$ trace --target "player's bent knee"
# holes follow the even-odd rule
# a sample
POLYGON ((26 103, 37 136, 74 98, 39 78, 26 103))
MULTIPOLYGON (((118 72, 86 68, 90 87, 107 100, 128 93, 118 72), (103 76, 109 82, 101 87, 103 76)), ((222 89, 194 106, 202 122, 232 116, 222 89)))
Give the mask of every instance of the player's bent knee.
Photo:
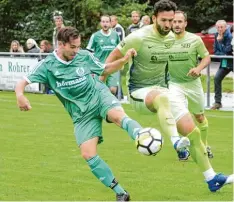
POLYGON ((186 114, 180 118, 177 122, 177 127, 178 131, 181 135, 186 136, 192 132, 196 127, 196 126, 191 115, 189 114, 191 113, 188 113, 186 114))
MULTIPOLYGON (((152 91, 148 93, 145 99, 145 103, 148 109, 153 112, 157 112, 158 109, 160 105, 160 102, 162 102, 167 99, 168 100, 167 96, 162 94, 162 93, 156 90, 152 90, 152 91)), ((169 101, 168 102, 169 104, 169 101)))
POLYGON ((83 158, 86 160, 90 159, 97 155, 98 154, 94 154, 84 151, 86 152, 81 152, 82 159, 83 158))
POLYGON ((108 121, 116 124, 119 126, 121 126, 121 122, 124 117, 127 116, 122 107, 118 106, 114 108, 112 108, 112 109, 108 111, 107 118, 108 121))
POLYGON ((205 118, 204 114, 194 114, 194 116, 197 122, 201 123, 204 122, 205 118))

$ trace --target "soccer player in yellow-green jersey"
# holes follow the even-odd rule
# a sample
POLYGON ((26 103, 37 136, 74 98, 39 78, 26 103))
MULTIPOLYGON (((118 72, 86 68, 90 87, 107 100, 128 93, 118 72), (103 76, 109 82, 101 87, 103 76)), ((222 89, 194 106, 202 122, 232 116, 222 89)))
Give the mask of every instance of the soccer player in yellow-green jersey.
MULTIPOLYGON (((180 149, 178 149, 178 145, 189 146, 190 153, 194 161, 199 167, 203 174, 208 184, 209 189, 213 192, 219 189, 225 184, 233 182, 233 176, 227 176, 220 174, 216 174, 210 163, 207 155, 203 154, 207 152, 201 139, 200 129, 196 126, 191 116, 188 112, 185 106, 181 106, 179 98, 177 101, 178 107, 181 107, 180 116, 176 123, 170 105, 172 100, 176 100, 171 91, 166 88, 168 79, 167 75, 168 67, 170 62, 169 59, 173 57, 173 48, 175 40, 172 33, 170 31, 172 27, 176 6, 171 0, 159 0, 154 6, 153 25, 145 27, 134 32, 126 37, 108 57, 106 62, 111 62, 120 58, 126 53, 127 49, 132 48, 136 49, 137 55, 132 60, 129 71, 128 86, 131 104, 135 110, 141 113, 146 112, 157 113, 163 134, 169 135, 171 139, 180 159, 188 159, 188 150, 184 149, 185 153, 180 149), (186 136, 185 138, 178 139, 177 127, 181 135, 186 136)), ((197 73, 194 69, 189 74, 193 75, 197 73)))
MULTIPOLYGON (((186 107, 194 116, 197 122, 197 126, 198 126, 201 132, 201 137, 206 147, 209 158, 214 158, 210 148, 207 144, 208 122, 204 114, 204 94, 200 78, 200 74, 201 70, 205 68, 210 62, 210 58, 209 53, 200 37, 192 33, 185 31, 187 24, 187 15, 182 11, 176 11, 174 20, 173 21, 173 30, 175 34, 176 38, 175 44, 173 46, 171 55, 170 55, 168 64, 170 76, 169 88, 174 96, 175 97, 180 100, 180 104, 186 107), (198 61, 198 56, 201 57, 201 62, 198 61)), ((175 119, 179 118, 181 113, 181 109, 172 98, 171 103, 173 112, 175 119)))

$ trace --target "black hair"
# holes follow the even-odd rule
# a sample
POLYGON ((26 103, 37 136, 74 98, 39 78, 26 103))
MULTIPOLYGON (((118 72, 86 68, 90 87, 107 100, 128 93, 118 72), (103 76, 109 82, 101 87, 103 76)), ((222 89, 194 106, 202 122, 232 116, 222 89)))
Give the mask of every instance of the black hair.
POLYGON ((174 13, 177 9, 177 7, 175 3, 169 0, 161 0, 157 2, 156 2, 154 6, 154 14, 156 17, 159 12, 168 11, 174 11, 174 13))

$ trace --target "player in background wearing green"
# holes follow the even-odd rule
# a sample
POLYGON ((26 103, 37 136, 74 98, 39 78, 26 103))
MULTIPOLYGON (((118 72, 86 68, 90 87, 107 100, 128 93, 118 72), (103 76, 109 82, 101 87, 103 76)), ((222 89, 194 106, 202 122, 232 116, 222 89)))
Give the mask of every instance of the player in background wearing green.
MULTIPOLYGON (((103 63, 105 63, 105 61, 108 56, 111 52, 117 46, 120 41, 119 37, 117 33, 111 29, 111 20, 110 16, 104 14, 101 18, 100 24, 102 29, 98 31, 93 34, 92 35, 87 46, 87 49, 93 51, 95 56, 96 57, 103 63)), ((117 93, 117 89, 119 80, 118 71, 107 77, 106 84, 109 88, 112 93, 112 94, 116 95, 117 93)))
POLYGON ((208 52, 201 38, 195 34, 185 31, 187 24, 187 14, 182 11, 176 11, 175 16, 172 27, 176 37, 175 45, 174 43, 173 48, 173 53, 172 53, 168 64, 170 77, 169 86, 170 91, 172 92, 171 107, 174 117, 177 121, 181 116, 182 111, 178 104, 173 102, 173 97, 180 99, 180 104, 184 106, 190 110, 184 113, 190 112, 194 115, 197 125, 200 130, 201 134, 201 138, 206 148, 207 152, 209 158, 213 158, 213 154, 210 147, 207 142, 208 128, 208 121, 204 114, 204 94, 203 89, 200 78, 201 71, 208 66, 211 60, 208 52), (202 58, 200 63, 198 65, 198 55, 202 58))
POLYGON ((77 30, 71 27, 65 27, 60 30, 58 34, 58 49, 56 50, 44 60, 41 61, 30 74, 18 83, 15 89, 18 106, 21 111, 27 111, 32 108, 28 100, 24 95, 24 90, 27 85, 34 82, 47 84, 53 90, 55 94, 62 103, 74 122, 74 131, 77 143, 81 151, 81 155, 87 162, 93 174, 105 185, 113 190, 117 196, 117 201, 126 201, 130 200, 130 196, 116 180, 110 168, 97 154, 97 145, 103 141, 102 132, 102 119, 112 122, 126 130, 132 139, 136 139, 138 133, 142 127, 138 123, 127 116, 116 97, 111 93, 104 83, 100 81, 97 77, 93 77, 92 74, 107 75, 113 73, 115 69, 119 69, 136 53, 132 49, 128 51, 122 59, 109 64, 102 64, 88 50, 80 50, 81 39, 77 30))
MULTIPOLYGON (((142 28, 134 32, 125 38, 109 56, 106 61, 107 63, 115 61, 123 57, 129 48, 134 48, 138 55, 134 57, 130 68, 130 74, 128 80, 128 86, 130 97, 130 102, 135 110, 142 113, 147 112, 153 112, 158 114, 159 121, 164 134, 166 134, 170 136, 175 148, 177 148, 179 140, 178 133, 176 127, 176 123, 171 113, 169 97, 172 97, 170 92, 167 88, 167 79, 168 61, 171 49, 175 41, 174 34, 170 32, 176 8, 176 4, 169 0, 159 0, 154 6, 153 24, 142 28)), ((225 176, 221 174, 216 174, 213 169, 209 161, 204 145, 201 140, 200 134, 200 130, 196 127, 190 114, 181 114, 184 116, 177 121, 177 126, 181 134, 190 140, 190 149, 192 157, 201 170, 208 184, 210 191, 214 192, 219 189, 225 184, 232 183, 233 181, 233 175, 229 176, 225 176)), ((187 111, 185 107, 182 111, 182 112, 187 111)), ((189 157, 184 154, 184 158, 189 157)), ((181 153, 179 149, 179 158, 181 153)))

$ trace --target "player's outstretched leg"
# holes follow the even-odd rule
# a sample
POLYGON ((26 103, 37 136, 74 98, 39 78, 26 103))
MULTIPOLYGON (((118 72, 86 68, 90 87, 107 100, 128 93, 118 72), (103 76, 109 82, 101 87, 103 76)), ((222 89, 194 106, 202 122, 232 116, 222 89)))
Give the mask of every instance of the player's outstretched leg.
POLYGON ((142 126, 136 121, 125 115, 122 119, 121 122, 121 127, 128 132, 129 136, 134 140, 136 139, 136 137, 141 129, 142 129, 142 126))
POLYGON ((101 159, 99 155, 97 155, 97 146, 99 138, 98 137, 94 137, 94 138, 88 140, 84 142, 80 145, 81 153, 82 156, 86 161, 91 170, 91 172, 95 175, 97 179, 107 187, 111 188, 116 194, 117 199, 121 199, 121 201, 129 201, 130 197, 129 195, 117 181, 114 176, 110 168, 106 163, 105 161, 101 159))
POLYGON ((188 160, 188 159, 190 155, 189 149, 187 147, 191 146, 190 145, 190 142, 188 138, 186 137, 181 137, 180 139, 175 142, 174 147, 174 148, 177 152, 178 157, 180 161, 184 161, 188 160))
POLYGON ((180 138, 177 130, 176 123, 173 116, 171 112, 169 100, 167 95, 163 94, 160 94, 154 98, 153 103, 154 106, 157 111, 158 118, 162 129, 164 134, 168 135, 170 138, 173 144, 178 156, 179 160, 187 160, 190 154, 188 149, 186 147, 190 146, 190 142, 188 138, 184 137, 185 138, 180 138))
POLYGON ((224 186, 224 185, 229 184, 233 184, 234 182, 234 174, 227 176, 224 175, 220 173, 218 174, 216 174, 215 177, 211 180, 207 181, 208 185, 209 188, 211 192, 215 192, 224 186))
POLYGON ((196 120, 196 124, 200 130, 201 134, 201 138, 206 148, 207 152, 208 158, 213 158, 214 156, 211 150, 211 148, 208 144, 208 140, 207 142, 208 136, 208 130, 209 126, 207 118, 203 115, 205 114, 197 114, 199 115, 194 114, 194 116, 196 120))
POLYGON ((210 163, 207 155, 205 146, 202 141, 200 131, 193 121, 193 120, 190 114, 185 114, 177 123, 179 132, 183 135, 187 135, 190 141, 191 146, 189 147, 191 156, 196 164, 198 165, 204 176, 210 190, 211 191, 213 192, 219 189, 225 184, 233 183, 233 179, 229 177, 223 175, 217 174, 216 173, 212 167, 210 163))
POLYGON ((116 197, 116 201, 130 201, 130 196, 128 192, 126 190, 125 192, 127 193, 123 194, 117 194, 116 197))

